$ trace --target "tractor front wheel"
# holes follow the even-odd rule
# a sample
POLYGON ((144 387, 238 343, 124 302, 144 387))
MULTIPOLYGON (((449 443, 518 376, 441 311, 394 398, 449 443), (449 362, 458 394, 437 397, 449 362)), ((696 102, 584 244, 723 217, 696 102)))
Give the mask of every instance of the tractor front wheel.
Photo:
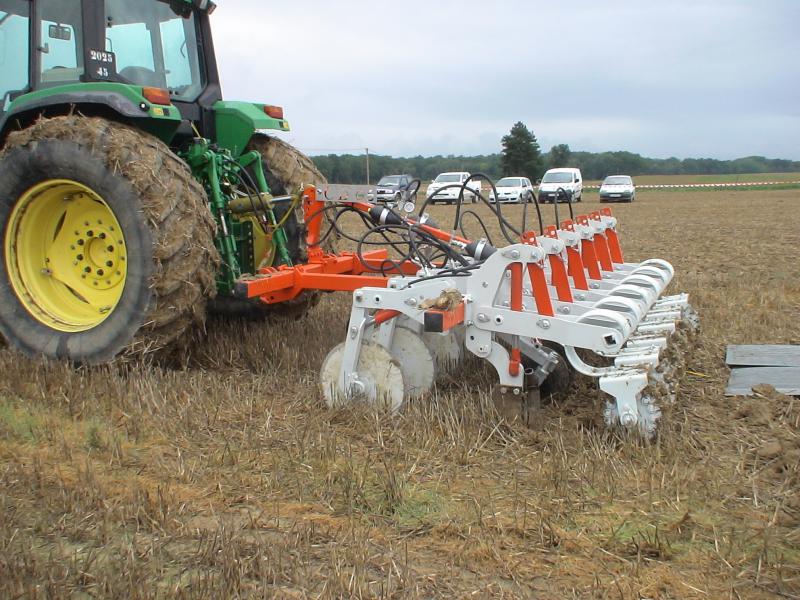
POLYGON ((0 269, 0 332, 15 347, 31 355, 41 355, 89 364, 106 363, 120 356, 163 353, 186 341, 188 331, 202 323, 206 298, 213 294, 217 257, 213 242, 214 223, 206 205, 205 194, 186 165, 159 140, 133 128, 98 118, 67 116, 40 120, 27 129, 10 134, 0 159, 0 229, 3 233, 4 259, 0 269))

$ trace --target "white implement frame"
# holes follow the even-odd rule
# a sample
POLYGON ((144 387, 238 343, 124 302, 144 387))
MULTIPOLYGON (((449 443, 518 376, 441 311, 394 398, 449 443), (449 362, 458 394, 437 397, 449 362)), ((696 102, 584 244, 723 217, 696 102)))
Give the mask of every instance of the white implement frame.
POLYGON ((465 347, 473 354, 490 362, 497 373, 500 386, 516 394, 524 392, 526 374, 515 357, 521 353, 542 367, 544 378, 552 366, 539 341, 550 341, 564 346, 567 360, 577 372, 599 379, 599 388, 611 396, 616 405, 615 417, 623 427, 643 429, 639 401, 658 365, 661 352, 679 322, 686 319, 690 308, 687 294, 661 297, 674 274, 674 268, 666 261, 655 259, 639 263, 616 263, 612 271, 604 271, 600 280, 590 280, 589 290, 576 289, 570 278, 571 301, 561 301, 557 290, 551 281, 550 256, 567 264, 567 248, 580 249, 581 240, 591 240, 616 227, 616 218, 603 216, 586 224, 575 224, 574 230, 558 230, 557 236, 537 238, 530 243, 514 244, 498 250, 477 267, 460 275, 436 269, 421 270, 416 276, 399 276, 391 278, 387 287, 366 287, 355 291, 338 380, 322 383, 336 387, 336 394, 347 400, 370 393, 357 368, 362 345, 367 342, 376 343, 389 350, 398 320, 414 331, 424 331, 426 311, 420 307, 424 302, 458 290, 463 302, 463 320, 456 326, 462 330, 465 347), (546 281, 546 293, 550 300, 554 314, 542 314, 537 307, 536 281, 546 281), (587 350, 612 360, 611 366, 595 367, 585 364, 576 349, 587 350), (513 299, 512 272, 521 270, 524 280, 521 301, 513 299), (397 311, 398 316, 376 322, 377 311, 397 311), (545 279, 526 278, 527 273, 539 270, 545 279))

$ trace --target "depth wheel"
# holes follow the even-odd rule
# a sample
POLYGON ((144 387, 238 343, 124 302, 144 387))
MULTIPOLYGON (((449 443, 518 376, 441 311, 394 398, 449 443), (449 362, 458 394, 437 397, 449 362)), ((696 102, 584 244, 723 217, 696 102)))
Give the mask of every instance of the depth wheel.
POLYGON ((206 299, 215 293, 215 274, 219 259, 213 244, 214 223, 207 206, 206 194, 186 165, 156 138, 133 128, 99 118, 67 116, 40 120, 27 129, 10 134, 0 159, 0 229, 3 233, 4 259, 0 273, 0 330, 12 346, 28 354, 67 359, 78 363, 99 364, 121 356, 164 354, 191 341, 190 332, 204 323, 206 299))
POLYGON ((341 343, 330 351, 323 362, 320 372, 320 383, 323 399, 329 407, 342 406, 354 401, 361 401, 392 412, 397 412, 403 404, 405 387, 402 370, 394 357, 383 347, 370 342, 362 344, 356 369, 359 376, 359 383, 349 397, 339 384, 339 378, 346 343, 341 343))

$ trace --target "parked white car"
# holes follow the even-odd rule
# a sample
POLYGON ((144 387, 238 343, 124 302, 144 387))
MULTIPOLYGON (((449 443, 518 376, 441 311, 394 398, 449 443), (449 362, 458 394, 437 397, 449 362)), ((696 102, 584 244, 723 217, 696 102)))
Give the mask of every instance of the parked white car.
POLYGON ((533 186, 528 178, 522 177, 504 177, 498 181, 495 185, 497 192, 497 198, 495 198, 494 191, 489 191, 489 202, 511 203, 528 202, 532 201, 533 186))
POLYGON ((607 202, 611 201, 624 202, 633 202, 635 199, 635 187, 631 177, 626 175, 613 175, 605 178, 602 183, 599 192, 600 202, 607 202))
MULTIPOLYGON (((446 172, 437 176, 428 187, 426 197, 429 198, 433 197, 431 204, 438 202, 444 202, 451 204, 457 201, 461 189, 454 184, 462 184, 470 177, 470 173, 466 172, 446 172), (447 186, 453 186, 446 189, 440 192, 438 191, 447 186)), ((465 191, 464 196, 465 201, 469 200, 476 203, 477 199, 476 193, 482 192, 481 180, 472 180, 467 185, 468 191, 465 191)))
POLYGON ((582 199, 582 176, 580 170, 576 168, 555 168, 547 171, 543 177, 539 186, 538 195, 539 202, 545 203, 558 201, 561 202, 580 202, 582 199), (563 189, 566 195, 566 198, 559 196, 559 189, 563 189))

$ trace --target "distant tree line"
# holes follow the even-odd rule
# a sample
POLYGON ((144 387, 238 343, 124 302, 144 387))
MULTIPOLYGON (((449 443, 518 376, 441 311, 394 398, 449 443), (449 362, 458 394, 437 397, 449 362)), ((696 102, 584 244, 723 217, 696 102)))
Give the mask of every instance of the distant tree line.
MULTIPOLYGON (((567 145, 560 144, 539 156, 539 164, 533 159, 532 178, 537 179, 549 168, 570 166, 580 168, 585 179, 601 179, 610 174, 649 175, 773 173, 778 172, 800 172, 800 161, 794 161, 753 156, 731 160, 679 158, 655 159, 624 151, 594 153, 571 151, 567 145)), ((443 156, 398 158, 381 155, 370 155, 370 183, 374 183, 384 175, 408 173, 426 182, 434 178, 440 173, 450 171, 483 172, 495 180, 506 174, 526 175, 528 170, 519 163, 503 165, 503 158, 507 152, 487 155, 471 156, 443 156), (510 173, 513 168, 523 168, 522 172, 510 173)), ((366 183, 366 155, 328 155, 312 156, 313 161, 331 183, 366 183)))

